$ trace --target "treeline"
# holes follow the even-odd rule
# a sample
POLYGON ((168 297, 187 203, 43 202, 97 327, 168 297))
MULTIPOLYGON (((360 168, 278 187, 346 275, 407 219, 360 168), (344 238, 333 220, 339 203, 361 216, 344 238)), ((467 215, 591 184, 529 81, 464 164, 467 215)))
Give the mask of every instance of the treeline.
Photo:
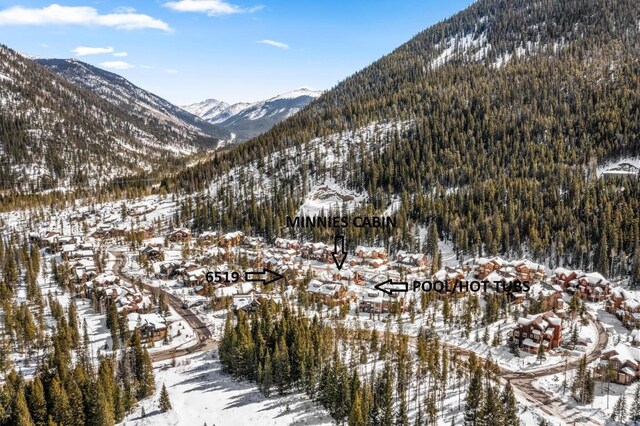
POLYGON ((498 425, 519 425, 517 405, 510 384, 500 391, 497 385, 499 368, 491 359, 481 362, 472 352, 466 360, 440 342, 433 331, 421 331, 415 341, 416 351, 409 350, 410 338, 402 333, 401 322, 399 333, 391 333, 389 317, 386 330, 381 333, 375 330, 348 329, 338 322, 328 325, 328 321, 315 316, 312 320, 289 309, 270 302, 262 305, 259 311, 249 316, 240 311, 236 320, 232 314, 228 316, 219 351, 220 358, 224 371, 236 378, 255 381, 265 396, 300 391, 321 404, 337 422, 356 426, 371 425, 385 425, 434 424, 449 411, 455 424, 464 420, 465 424, 486 424, 490 421, 498 425), (458 395, 457 407, 445 408, 444 400, 456 391, 458 395), (468 388, 463 411, 462 389, 468 388))

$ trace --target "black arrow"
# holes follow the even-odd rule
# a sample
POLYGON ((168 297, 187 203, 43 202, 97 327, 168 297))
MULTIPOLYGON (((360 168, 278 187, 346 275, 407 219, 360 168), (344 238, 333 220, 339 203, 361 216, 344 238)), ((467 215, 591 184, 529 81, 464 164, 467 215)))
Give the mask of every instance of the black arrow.
POLYGON ((270 284, 283 278, 283 275, 266 268, 261 271, 245 271, 245 281, 250 282, 263 282, 264 285, 270 284), (268 278, 268 273, 272 274, 273 278, 269 279, 265 278, 251 278, 250 275, 263 275, 267 274, 268 278))
POLYGON ((347 255, 345 248, 345 241, 344 236, 340 235, 336 235, 334 242, 334 251, 332 252, 332 256, 338 270, 341 270, 346 259, 347 255), (338 252, 338 246, 340 243, 341 250, 342 251, 338 252), (341 256, 341 261, 340 259, 341 256))
POLYGON ((391 278, 386 281, 379 283, 374 286, 375 289, 379 290, 388 295, 391 296, 395 293, 404 293, 408 292, 408 282, 393 282, 391 278), (394 286, 389 288, 385 287, 388 284, 394 286), (402 286, 399 288, 395 286, 402 286))

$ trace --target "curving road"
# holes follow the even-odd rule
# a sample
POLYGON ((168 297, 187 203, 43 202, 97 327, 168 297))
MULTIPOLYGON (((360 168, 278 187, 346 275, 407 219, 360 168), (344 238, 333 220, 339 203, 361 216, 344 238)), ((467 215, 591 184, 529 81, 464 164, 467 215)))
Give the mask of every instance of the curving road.
MULTIPOLYGON (((558 365, 526 372, 517 372, 500 367, 500 376, 503 381, 509 380, 517 393, 543 412, 569 425, 599 426, 603 424, 586 417, 584 412, 572 407, 567 406, 563 401, 550 395, 542 390, 534 386, 533 382, 540 378, 565 372, 565 363, 558 365)), ((587 354, 587 362, 589 363, 599 358, 608 341, 608 336, 600 322, 589 317, 589 321, 594 324, 598 332, 598 341, 594 349, 587 354)), ((468 356, 471 351, 442 341, 444 346, 464 356, 468 356)), ((570 360, 566 365, 567 371, 579 367, 580 357, 570 360)))
MULTIPOLYGON (((157 297, 162 292, 165 296, 165 300, 190 326, 198 336, 198 343, 185 348, 177 349, 173 348, 151 354, 151 357, 154 362, 176 358, 190 354, 206 351, 217 348, 218 342, 213 339, 213 335, 206 325, 194 312, 187 308, 182 308, 182 301, 176 296, 161 288, 148 285, 143 280, 143 285, 145 289, 157 297)), ((118 276, 122 280, 129 282, 130 278, 122 272, 122 268, 126 262, 126 257, 124 257, 120 251, 108 251, 116 256, 116 260, 113 267, 113 273, 118 276)))
MULTIPOLYGON (((574 407, 570 407, 558 398, 555 398, 533 385, 534 381, 542 377, 563 373, 565 369, 570 370, 578 367, 581 358, 577 358, 565 364, 525 373, 505 373, 501 374, 502 379, 506 380, 510 380, 515 389, 526 399, 537 407, 542 411, 570 425, 600 425, 603 424, 591 418, 586 417, 584 412, 574 407)), ((598 341, 595 348, 587 354, 587 364, 599 358, 608 341, 608 335, 598 320, 589 317, 589 321, 595 325, 598 331, 598 341)))

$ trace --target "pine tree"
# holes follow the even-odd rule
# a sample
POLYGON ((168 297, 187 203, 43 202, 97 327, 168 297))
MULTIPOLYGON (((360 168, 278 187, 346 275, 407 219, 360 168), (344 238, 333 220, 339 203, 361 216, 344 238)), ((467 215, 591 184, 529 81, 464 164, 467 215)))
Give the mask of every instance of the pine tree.
POLYGON ((619 398, 614 406, 613 411, 611 416, 613 421, 623 424, 626 422, 627 412, 626 399, 624 395, 619 398))
POLYGON ((106 394, 104 390, 98 386, 97 393, 98 397, 96 403, 97 412, 97 416, 93 419, 87 419, 87 422, 95 426, 113 426, 115 422, 114 420, 113 413, 110 402, 107 398, 106 394))
POLYGON ((601 233, 601 238, 597 245, 598 249, 596 255, 597 255, 596 262, 596 269, 606 276, 609 272, 609 248, 607 238, 607 233, 603 230, 601 233))
POLYGON ((409 426, 409 422, 407 408, 407 404, 405 399, 401 394, 400 398, 399 407, 396 418, 395 426, 409 426))
POLYGON ((271 388, 273 384, 273 370, 270 353, 267 349, 263 369, 262 367, 261 387, 261 391, 266 397, 270 397, 271 388))
POLYGON ((593 402, 595 395, 595 380, 591 371, 589 371, 586 376, 584 385, 583 394, 581 399, 583 404, 588 404, 593 402))
POLYGON ((85 423, 84 410, 77 408, 85 406, 82 392, 76 381, 77 376, 82 373, 82 369, 79 366, 74 371, 74 377, 67 380, 66 387, 69 403, 72 408, 72 421, 71 426, 83 426, 85 423))
POLYGON ((636 421, 634 422, 640 421, 640 384, 638 385, 637 385, 635 390, 634 393, 633 401, 631 405, 631 409, 629 414, 630 416, 630 421, 636 421))
POLYGON ((540 363, 546 359, 546 357, 544 347, 542 342, 541 342, 538 349, 537 354, 537 359, 540 363))
POLYGON ((113 413, 115 412, 114 397, 115 388, 117 388, 113 372, 111 360, 107 358, 101 358, 98 371, 98 385, 104 394, 106 403, 109 411, 113 413))
POLYGON ((282 395, 286 393, 289 387, 291 366, 286 343, 283 335, 278 344, 276 344, 273 361, 274 367, 274 383, 278 389, 278 393, 282 395))
POLYGON ((68 323, 69 327, 72 346, 75 349, 77 349, 80 343, 80 338, 78 322, 78 317, 76 304, 74 299, 72 299, 69 305, 68 310, 68 323))
POLYGON ((574 349, 577 345, 579 341, 579 337, 577 327, 575 324, 572 328, 571 344, 574 349))
POLYGON ((16 393, 16 399, 14 405, 12 416, 13 424, 23 426, 35 426, 27 405, 27 403, 24 392, 24 387, 20 387, 16 393))
POLYGON ((235 329, 232 322, 233 314, 229 312, 226 317, 224 331, 219 347, 219 357, 224 372, 233 373, 232 353, 236 343, 235 329))
POLYGON ((143 378, 141 382, 140 393, 141 398, 151 395, 155 389, 155 380, 153 371, 153 367, 152 363, 151 358, 146 348, 143 348, 143 378))
POLYGON ((46 425, 48 417, 44 388, 40 379, 39 375, 36 375, 32 382, 28 385, 26 394, 28 406, 33 420, 36 425, 46 425))
POLYGON ((365 426, 365 416, 362 405, 361 390, 357 389, 352 403, 351 410, 349 414, 348 423, 349 426, 365 426))
POLYGON ((497 389, 491 385, 485 387, 485 394, 483 398, 482 406, 480 412, 480 418, 478 423, 484 425, 491 426, 504 424, 504 408, 499 399, 497 389))
POLYGON ((581 359, 575 374, 571 389, 573 397, 579 402, 582 402, 581 395, 584 388, 585 379, 586 375, 586 367, 587 363, 586 356, 583 356, 581 359))
POLYGON ((62 386, 58 376, 54 376, 50 386, 50 395, 49 400, 51 405, 50 414, 55 421, 61 424, 71 424, 72 410, 65 390, 62 386))
POLYGON ((150 355, 146 349, 142 347, 139 331, 136 330, 132 337, 133 370, 136 381, 136 395, 139 400, 152 394, 155 389, 155 384, 153 372, 153 368, 150 355))
POLYGON ((168 392, 164 383, 163 384, 160 396, 159 404, 159 408, 162 413, 169 411, 172 407, 170 401, 168 392))
POLYGON ((438 412, 437 405, 434 397, 431 395, 425 400, 425 411, 427 420, 427 424, 433 425, 437 425, 438 412))
MULTIPOLYGON (((7 339, 4 332, 0 332, 0 372, 5 372, 8 370, 11 363, 11 355, 12 351, 10 345, 9 339, 7 339)), ((8 310, 3 309, 5 316, 4 327, 10 331, 10 326, 8 326, 6 318, 8 314, 8 310)), ((0 246, 2 245, 0 242, 0 246)))
POLYGON ((384 367, 383 371, 378 382, 377 396, 375 401, 380 405, 381 412, 380 413, 380 426, 393 426, 393 375, 391 366, 388 361, 384 367))
POLYGON ((467 393, 466 400, 464 418, 464 425, 476 425, 480 417, 480 411, 483 401, 482 378, 482 373, 480 368, 475 368, 472 374, 473 374, 467 393))
POLYGON ((504 408, 504 415, 505 425, 514 426, 519 426, 520 422, 518 412, 517 402, 510 381, 507 381, 505 386, 501 395, 501 401, 504 408))

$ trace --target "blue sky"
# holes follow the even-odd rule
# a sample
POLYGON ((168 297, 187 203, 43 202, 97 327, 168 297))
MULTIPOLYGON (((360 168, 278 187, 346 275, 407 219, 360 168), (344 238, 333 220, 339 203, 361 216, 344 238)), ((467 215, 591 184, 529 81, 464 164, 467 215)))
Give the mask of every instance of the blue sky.
POLYGON ((324 0, 127 0, 0 1, 0 43, 32 56, 65 58, 73 57, 120 74, 140 86, 178 104, 190 103, 213 97, 228 102, 255 101, 304 86, 316 89, 329 89, 346 77, 364 67, 409 39, 418 32, 468 6, 473 0, 362 0, 346 1, 324 0))

